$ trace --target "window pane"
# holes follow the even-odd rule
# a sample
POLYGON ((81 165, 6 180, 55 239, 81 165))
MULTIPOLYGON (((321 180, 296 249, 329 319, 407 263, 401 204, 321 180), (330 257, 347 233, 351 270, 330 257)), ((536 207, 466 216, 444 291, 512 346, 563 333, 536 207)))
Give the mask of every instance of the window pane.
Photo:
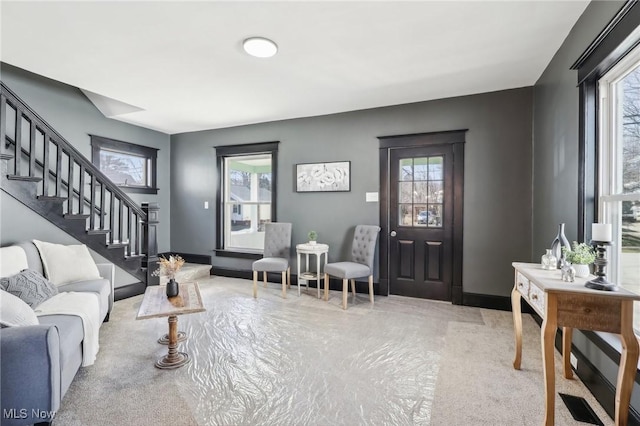
POLYGON ((270 171, 267 173, 258 173, 258 183, 259 187, 258 196, 258 200, 261 202, 271 202, 271 196, 272 196, 271 192, 272 188, 271 184, 271 180, 272 176, 270 171))
POLYGON ((621 82, 622 96, 622 130, 623 136, 622 159, 622 193, 640 193, 640 67, 637 67, 634 71, 627 75, 621 82))
POLYGON ((442 155, 437 157, 429 157, 429 180, 443 180, 443 159, 442 155))
POLYGON ((414 222, 414 226, 422 227, 426 227, 428 223, 428 217, 429 217, 426 205, 416 205, 414 208, 414 215, 415 213, 414 222))
POLYGON ((426 181, 428 178, 428 168, 429 158, 414 158, 414 180, 419 181, 426 181))
POLYGON ((412 204, 399 204, 399 208, 398 221, 400 226, 412 226, 412 204))
POLYGON ((640 293, 640 256, 640 202, 626 201, 622 203, 622 219, 621 248, 620 266, 622 286, 634 292, 640 293))
POLYGON ((229 187, 227 193, 229 197, 226 201, 251 202, 264 201, 271 202, 271 160, 270 155, 258 155, 254 156, 231 157, 227 159, 227 169, 229 187))
POLYGON ((426 203, 428 198, 429 190, 429 184, 426 182, 416 182, 414 185, 414 202, 419 203, 426 203))
POLYGON ((399 162, 399 177, 398 177, 400 181, 413 181, 413 159, 400 159, 399 162))
POLYGON ((270 216, 271 208, 270 204, 246 204, 242 205, 230 203, 227 206, 227 212, 225 225, 227 237, 227 247, 232 248, 262 250, 264 243, 264 224, 270 221, 270 216))
POLYGON ((443 209, 441 204, 430 204, 428 208, 428 218, 427 227, 442 227, 442 219, 443 209))
POLYGON ((118 185, 143 186, 149 186, 147 180, 147 159, 144 157, 102 149, 100 152, 100 169, 113 182, 118 185))
POLYGON ((412 203, 413 199, 412 195, 413 189, 413 183, 411 182, 400 182, 399 185, 399 203, 412 203))
POLYGON ((443 181, 431 181, 427 184, 429 185, 428 196, 428 201, 431 203, 443 203, 443 181))

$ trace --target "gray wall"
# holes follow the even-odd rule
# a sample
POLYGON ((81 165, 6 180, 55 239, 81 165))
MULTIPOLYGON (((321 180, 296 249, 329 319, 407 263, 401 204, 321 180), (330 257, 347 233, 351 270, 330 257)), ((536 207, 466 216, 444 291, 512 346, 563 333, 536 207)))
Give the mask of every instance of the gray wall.
MULTIPOLYGON (((139 203, 147 201, 159 203, 161 208, 158 232, 158 241, 159 251, 168 251, 170 247, 170 234, 169 230, 170 216, 170 137, 166 134, 110 119, 104 117, 79 89, 23 70, 1 62, 0 67, 0 79, 85 156, 91 158, 90 134, 95 134, 151 147, 158 148, 158 195, 130 194, 131 198, 139 203)), ((62 237, 53 241, 55 234, 50 232, 50 223, 39 215, 26 222, 23 215, 30 209, 4 202, 9 197, 3 193, 0 208, 1 221, 0 234, 0 245, 6 245, 24 239, 23 235, 32 238, 46 239, 37 235, 47 236, 53 243, 66 243, 66 238, 62 237)), ((123 283, 124 275, 119 275, 119 284, 134 282, 128 278, 123 283)))
MULTIPOLYGON (((293 222, 293 245, 304 242, 308 231, 314 228, 319 234, 318 241, 330 244, 329 261, 336 261, 347 257, 353 228, 357 224, 379 224, 379 204, 365 202, 365 193, 379 191, 379 153, 377 136, 468 129, 465 150, 464 243, 463 283, 465 292, 508 296, 512 285, 511 261, 531 259, 531 164, 532 88, 512 90, 316 117, 173 135, 171 139, 172 201, 171 232, 172 250, 211 255, 216 241, 215 197, 217 184, 214 146, 279 140, 277 221, 293 222), (296 193, 294 187, 294 169, 296 163, 351 160, 352 187, 349 193, 296 193), (210 210, 203 209, 204 201, 210 201, 210 210)), ((252 263, 248 260, 214 257, 213 266, 237 269, 250 269, 252 263)))
MULTIPOLYGON (((557 224, 563 222, 567 224, 566 235, 570 241, 577 239, 578 231, 578 184, 579 92, 577 86, 577 73, 569 68, 612 18, 625 2, 595 1, 588 6, 534 87, 533 202, 534 209, 533 222, 532 260, 537 262, 552 241, 557 231, 557 224)), ((613 385, 617 382, 617 366, 580 332, 575 332, 573 342, 613 385)), ((640 389, 636 383, 632 396, 632 406, 640 411, 640 389)))

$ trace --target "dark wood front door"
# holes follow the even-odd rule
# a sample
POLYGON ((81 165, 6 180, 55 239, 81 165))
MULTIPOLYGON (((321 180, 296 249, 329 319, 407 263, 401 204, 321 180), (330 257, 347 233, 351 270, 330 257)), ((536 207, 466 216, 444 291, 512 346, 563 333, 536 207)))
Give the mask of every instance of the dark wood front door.
MULTIPOLYGON (((456 161, 462 161, 460 153, 456 156, 456 144, 440 143, 388 148, 388 165, 386 207, 381 223, 385 224, 382 231, 387 233, 381 241, 386 242, 387 272, 389 293, 406 296, 451 301, 461 303, 461 272, 462 250, 454 243, 458 234, 461 241, 461 232, 454 234, 454 228, 462 225, 461 210, 461 198, 462 186, 456 182, 456 161)), ((381 266, 381 277, 384 272, 381 266)))

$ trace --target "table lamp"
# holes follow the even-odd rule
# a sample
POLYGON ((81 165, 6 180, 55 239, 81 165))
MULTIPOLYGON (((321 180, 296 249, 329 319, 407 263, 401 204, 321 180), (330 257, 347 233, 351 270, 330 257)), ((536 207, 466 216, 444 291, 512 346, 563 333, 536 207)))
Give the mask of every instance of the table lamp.
POLYGON ((594 262, 596 269, 595 273, 597 277, 585 283, 585 287, 592 289, 606 291, 613 291, 617 290, 617 286, 606 279, 605 268, 608 262, 605 256, 607 247, 613 244, 612 241, 612 224, 592 223, 592 237, 591 244, 595 246, 596 252, 596 258, 594 262))

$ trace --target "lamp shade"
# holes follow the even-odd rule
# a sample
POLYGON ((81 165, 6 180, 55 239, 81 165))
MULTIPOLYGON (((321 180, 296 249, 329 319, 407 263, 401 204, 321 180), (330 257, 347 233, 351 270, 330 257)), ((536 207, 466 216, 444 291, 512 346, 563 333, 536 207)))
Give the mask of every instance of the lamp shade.
POLYGON ((611 224, 593 223, 592 226, 592 240, 596 241, 607 242, 612 242, 612 228, 611 224))

